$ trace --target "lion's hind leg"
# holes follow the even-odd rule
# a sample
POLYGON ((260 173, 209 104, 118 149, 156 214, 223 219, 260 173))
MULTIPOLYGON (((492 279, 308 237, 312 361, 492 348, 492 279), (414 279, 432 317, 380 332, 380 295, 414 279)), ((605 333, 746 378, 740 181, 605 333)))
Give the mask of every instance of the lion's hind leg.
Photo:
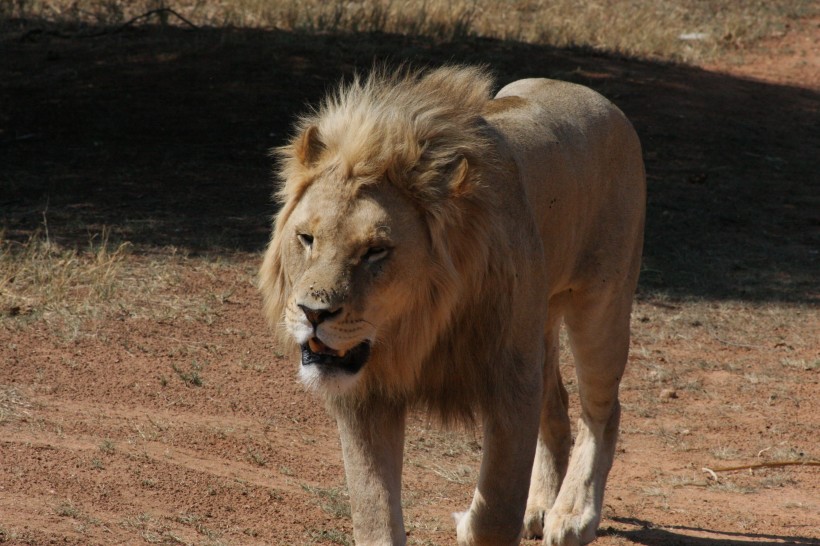
POLYGON ((618 392, 628 353, 629 339, 629 326, 632 292, 627 290, 617 292, 586 294, 575 292, 564 316, 575 361, 581 407, 581 412, 576 439, 565 478, 557 497, 545 520, 544 531, 544 545, 573 546, 590 542, 596 538, 596 531, 600 521, 605 484, 612 464, 616 445, 620 415, 618 392))
POLYGON ((568 406, 568 394, 562 383, 558 364, 560 317, 551 302, 551 316, 545 337, 546 354, 544 369, 544 384, 539 433, 524 521, 524 536, 529 539, 543 536, 544 519, 555 501, 566 472, 571 444, 571 427, 567 410, 568 406))

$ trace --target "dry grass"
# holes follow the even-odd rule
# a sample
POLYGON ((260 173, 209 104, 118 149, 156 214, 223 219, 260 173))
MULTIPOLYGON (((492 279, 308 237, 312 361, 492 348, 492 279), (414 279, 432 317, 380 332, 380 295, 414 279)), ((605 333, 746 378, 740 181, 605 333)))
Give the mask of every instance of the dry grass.
POLYGON ((686 61, 704 60, 724 51, 744 48, 763 38, 783 33, 792 20, 817 14, 820 10, 814 3, 798 0, 774 0, 767 2, 727 2, 720 0, 676 0, 668 3, 655 0, 625 0, 578 2, 574 0, 410 0, 402 3, 389 0, 360 1, 340 0, 225 0, 210 2, 190 0, 139 0, 129 3, 112 0, 0 0, 0 16, 28 19, 42 19, 75 25, 89 24, 107 26, 123 25, 151 11, 151 16, 138 19, 155 23, 223 27, 274 28, 292 31, 323 32, 382 32, 433 37, 444 41, 471 36, 484 37, 562 47, 577 46, 641 57, 686 61))
MULTIPOLYGON (((648 376, 661 384, 677 381, 680 370, 672 370, 649 349, 654 345, 669 343, 691 355, 698 355, 708 345, 727 349, 728 353, 737 352, 736 360, 710 359, 690 363, 694 367, 707 371, 721 370, 738 372, 746 362, 746 356, 764 351, 771 361, 771 373, 778 375, 783 369, 792 368, 807 371, 816 369, 815 358, 816 341, 814 333, 817 323, 816 308, 810 304, 775 302, 718 301, 694 298, 688 301, 665 302, 662 293, 639 297, 633 316, 633 357, 646 366, 648 376)), ((758 377, 755 381, 750 375, 749 382, 766 382, 758 377)))
POLYGON ((19 419, 30 414, 29 409, 31 405, 25 397, 21 394, 17 388, 6 385, 0 385, 0 425, 19 419))
POLYGON ((303 484, 301 489, 317 497, 319 506, 328 514, 338 519, 351 518, 351 509, 348 494, 343 488, 323 488, 303 484))
MULTIPOLYGON (((253 283, 255 269, 248 266, 239 269, 230 257, 190 257, 171 248, 160 249, 159 255, 133 255, 130 243, 111 244, 107 228, 99 234, 90 236, 86 248, 69 248, 51 240, 45 230, 39 231, 22 243, 0 236, 0 331, 18 331, 43 320, 53 332, 64 339, 75 339, 85 333, 93 334, 95 320, 117 316, 165 321, 180 320, 210 325, 241 283, 253 283), (227 270, 233 280, 220 285, 205 297, 193 299, 186 296, 188 273, 199 273, 208 283, 227 270)), ((177 372, 184 381, 195 386, 200 386, 199 367, 195 362, 190 369, 177 372)), ((197 353, 183 343, 176 351, 183 353, 197 353)))
POLYGON ((87 250, 65 248, 49 239, 47 233, 37 233, 22 244, 4 238, 0 232, 0 316, 42 315, 58 313, 76 317, 94 315, 103 303, 110 301, 115 295, 124 260, 128 253, 129 243, 124 243, 114 246, 109 243, 107 229, 100 234, 91 237, 87 250))

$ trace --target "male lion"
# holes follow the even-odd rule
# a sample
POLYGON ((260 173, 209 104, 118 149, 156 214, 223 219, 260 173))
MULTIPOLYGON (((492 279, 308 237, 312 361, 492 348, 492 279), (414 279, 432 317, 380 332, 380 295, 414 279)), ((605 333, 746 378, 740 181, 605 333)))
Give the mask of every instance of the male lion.
POLYGON ((639 141, 625 115, 603 97, 582 86, 540 78, 512 82, 491 99, 492 78, 482 69, 452 66, 426 71, 377 72, 344 86, 298 123, 295 137, 280 150, 281 206, 259 276, 267 316, 301 354, 300 378, 308 388, 322 394, 339 425, 356 542, 363 545, 405 544, 400 495, 405 418, 409 407, 424 407, 446 421, 468 420, 479 414, 483 424, 483 455, 477 487, 469 510, 456 516, 459 545, 517 544, 523 536, 543 536, 545 544, 571 545, 593 541, 600 518, 605 482, 612 463, 619 423, 618 389, 628 354, 631 301, 638 277, 644 219, 645 178, 639 141), (558 369, 558 330, 564 320, 576 363, 582 414, 572 455, 566 393, 558 369))

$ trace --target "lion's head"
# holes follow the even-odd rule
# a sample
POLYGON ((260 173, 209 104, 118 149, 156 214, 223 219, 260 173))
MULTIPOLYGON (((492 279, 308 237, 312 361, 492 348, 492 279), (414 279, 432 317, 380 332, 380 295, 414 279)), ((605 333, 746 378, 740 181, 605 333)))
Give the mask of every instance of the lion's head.
POLYGON ((396 76, 377 72, 364 81, 357 79, 326 100, 315 112, 301 118, 291 142, 276 151, 281 163, 279 199, 282 205, 259 277, 269 319, 301 352, 301 379, 310 387, 331 395, 352 393, 366 384, 392 395, 412 389, 419 376, 421 363, 449 321, 472 280, 476 262, 486 261, 486 229, 476 225, 471 209, 481 193, 481 173, 493 158, 493 145, 480 113, 490 96, 492 79, 476 68, 447 68, 421 73, 406 71, 396 76))

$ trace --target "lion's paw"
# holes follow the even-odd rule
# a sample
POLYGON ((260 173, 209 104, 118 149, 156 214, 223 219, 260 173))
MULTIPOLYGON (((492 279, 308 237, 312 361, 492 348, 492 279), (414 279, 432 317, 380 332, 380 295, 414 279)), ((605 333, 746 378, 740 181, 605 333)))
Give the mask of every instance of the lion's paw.
POLYGON ((581 514, 560 512, 553 509, 547 516, 544 525, 543 546, 582 546, 595 540, 599 519, 595 514, 585 513, 581 514))
POLYGON ((460 546, 474 546, 482 543, 475 535, 473 516, 470 510, 460 512, 454 512, 452 515, 456 523, 457 544, 460 546))
POLYGON ((469 511, 453 512, 452 515, 456 525, 457 543, 461 546, 467 546, 473 544, 472 538, 472 534, 470 531, 470 512, 469 511))
POLYGON ((528 509, 525 514, 524 521, 523 537, 527 539, 533 539, 542 537, 543 535, 545 512, 544 510, 536 509, 528 509))

